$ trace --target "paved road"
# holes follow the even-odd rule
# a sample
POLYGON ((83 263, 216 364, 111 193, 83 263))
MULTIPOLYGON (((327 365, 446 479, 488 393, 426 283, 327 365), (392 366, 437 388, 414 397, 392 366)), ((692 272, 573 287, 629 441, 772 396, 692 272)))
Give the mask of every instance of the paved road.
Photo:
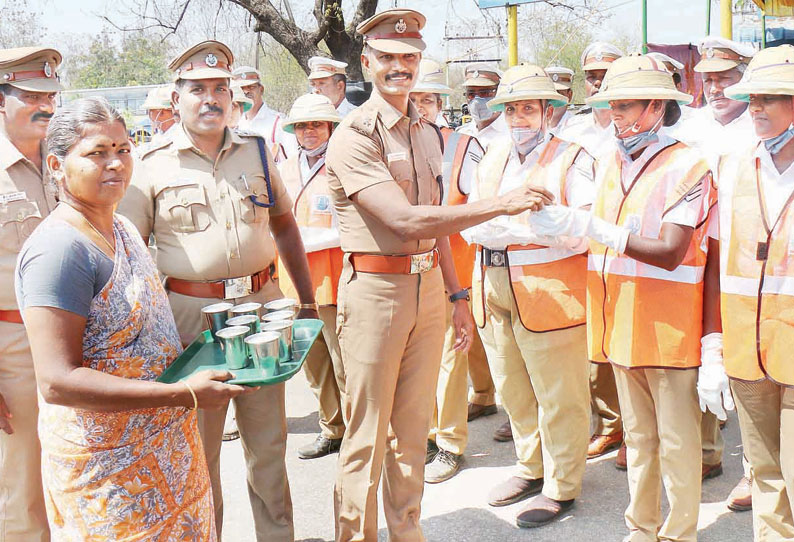
MULTIPOLYGON (((492 508, 487 505, 487 492, 496 483, 511 475, 515 457, 512 443, 497 443, 490 438, 493 430, 507 418, 502 411, 496 415, 470 423, 470 443, 467 451, 465 468, 453 479, 441 484, 425 486, 422 519, 423 529, 428 542, 576 542, 581 541, 618 542, 626 533, 622 515, 628 500, 626 475, 614 468, 614 453, 588 463, 584 481, 584 492, 574 508, 559 522, 532 531, 515 528, 514 517, 523 508, 521 503, 503 508, 492 508)), ((288 444, 287 463, 293 499, 296 540, 303 542, 324 542, 333 540, 333 510, 332 495, 337 455, 309 461, 298 460, 296 449, 314 440, 317 429, 316 403, 301 373, 287 383, 288 444)), ((723 432, 726 442, 723 476, 704 482, 700 518, 699 542, 747 542, 752 540, 752 519, 750 513, 733 513, 726 508, 724 500, 741 475, 741 452, 737 420, 734 413, 723 432)), ((247 494, 242 450, 239 440, 222 445, 222 470, 226 516, 223 537, 224 542, 256 542, 247 494)), ((381 512, 379 541, 387 541, 385 521, 381 512)))

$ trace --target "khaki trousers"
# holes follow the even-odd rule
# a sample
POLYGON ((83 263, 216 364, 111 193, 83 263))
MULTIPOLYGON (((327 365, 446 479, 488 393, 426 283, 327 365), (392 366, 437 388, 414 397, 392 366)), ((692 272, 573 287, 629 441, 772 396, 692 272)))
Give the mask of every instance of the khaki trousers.
MULTIPOLYGON (((286 445, 286 422, 284 384, 262 386, 257 392, 234 398, 236 418, 246 461, 248 493, 253 515, 257 542, 293 542, 294 534, 292 515, 292 505, 285 463, 286 445)), ((199 427, 208 465, 214 501, 218 539, 221 540, 223 521, 223 499, 220 472, 220 456, 223 430, 226 414, 226 408, 217 410, 199 410, 199 427)), ((182 340, 190 340, 207 327, 200 311, 202 307, 222 300, 189 297, 170 292, 169 299, 182 340)), ((235 300, 236 304, 255 300, 261 303, 283 296, 275 282, 270 281, 256 294, 235 300)))
POLYGON ((542 333, 527 331, 520 322, 507 268, 486 268, 483 284, 485 295, 485 327, 480 331, 499 395, 510 419, 521 477, 532 479, 544 478, 543 494, 556 501, 573 499, 580 496, 588 443, 589 414, 588 363, 586 351, 586 326, 542 333))
POLYGON ((346 378, 345 384, 348 431, 341 445, 335 494, 336 538, 338 542, 375 542, 378 538, 377 492, 382 473, 384 508, 390 542, 421 542, 425 540, 419 525, 427 439, 444 338, 444 294, 440 269, 436 268, 421 275, 355 273, 347 260, 340 281, 338 313, 339 337, 346 378))
POLYGON ((591 363, 590 368, 591 413, 595 414, 595 425, 593 435, 610 435, 624 431, 614 374, 609 363, 591 363))
POLYGON ((471 389, 469 393, 468 402, 477 405, 487 406, 495 404, 495 395, 496 391, 491 372, 484 350, 481 346, 477 345, 482 343, 477 336, 468 356, 468 372, 471 383, 471 389))
POLYGON ((10 421, 15 433, 9 435, 0 430, 0 542, 45 542, 50 540, 41 479, 41 451, 37 430, 38 412, 36 383, 33 363, 24 326, 20 324, 0 322, 0 392, 13 416, 10 421))
MULTIPOLYGON (((463 353, 454 351, 455 331, 452 321, 452 303, 447 302, 446 331, 436 394, 436 399, 431 423, 430 438, 442 449, 461 456, 466 449, 468 438, 468 414, 467 395, 468 389, 467 368, 472 361, 478 364, 487 364, 485 353, 479 334, 475 332, 469 352, 463 353)), ((490 371, 487 376, 490 380, 490 371)))
POLYGON ((794 540, 794 388, 782 386, 769 380, 750 382, 731 380, 731 386, 737 409, 744 451, 752 468, 753 480, 752 493, 755 542, 794 540))
POLYGON ((709 466, 721 464, 724 447, 724 441, 721 432, 718 418, 712 412, 708 411, 702 414, 701 429, 702 451, 702 463, 709 466))
POLYGON ((667 369, 629 369, 613 365, 621 407, 627 447, 628 478, 630 502, 624 516, 630 533, 626 540, 633 542, 680 541, 696 541, 701 491, 701 414, 696 388, 698 373, 696 369, 683 370, 667 369), (663 482, 670 508, 669 516, 661 523, 661 494, 663 482))
POLYGON ((345 431, 341 401, 341 392, 344 388, 345 379, 338 339, 336 331, 337 306, 321 306, 318 311, 320 318, 324 323, 321 336, 317 339, 304 363, 304 372, 310 387, 317 398, 319 403, 318 410, 321 433, 324 437, 331 439, 341 439, 345 431))

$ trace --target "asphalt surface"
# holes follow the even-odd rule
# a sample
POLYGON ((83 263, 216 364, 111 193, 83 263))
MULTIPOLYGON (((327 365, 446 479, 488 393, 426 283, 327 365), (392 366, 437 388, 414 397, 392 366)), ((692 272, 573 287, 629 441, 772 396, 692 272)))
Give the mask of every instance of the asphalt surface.
MULTIPOLYGON (((536 542, 620 541, 627 533, 622 515, 629 499, 626 473, 614 469, 615 452, 589 462, 585 473, 583 493, 574 506, 560 521, 537 529, 520 529, 515 526, 515 516, 524 507, 522 503, 502 508, 493 508, 487 505, 487 493, 491 487, 512 475, 516 457, 512 444, 492 441, 492 432, 508 418, 501 409, 498 414, 472 422, 469 428, 470 440, 463 469, 456 477, 444 483, 425 486, 422 515, 422 528, 428 542, 536 542)), ((298 460, 296 449, 314 440, 318 431, 316 403, 302 372, 287 383, 288 442, 287 465, 293 501, 296 542, 333 542, 333 488, 338 454, 314 460, 298 460)), ((703 483, 699 523, 699 542, 747 542, 752 540, 752 517, 750 512, 736 513, 726 509, 725 498, 742 475, 740 438, 736 416, 732 413, 724 430, 725 448, 722 475, 703 483)), ((243 453, 238 440, 222 444, 222 469, 225 516, 223 538, 224 542, 256 542, 247 494, 243 453)), ((379 542, 388 540, 385 521, 381 510, 379 522, 379 542)))

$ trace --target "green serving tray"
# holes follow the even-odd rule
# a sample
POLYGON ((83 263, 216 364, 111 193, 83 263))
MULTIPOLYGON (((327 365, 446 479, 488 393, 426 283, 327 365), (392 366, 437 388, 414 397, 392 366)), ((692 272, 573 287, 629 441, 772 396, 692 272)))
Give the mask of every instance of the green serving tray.
POLYGON ((279 363, 279 373, 274 376, 265 376, 264 371, 250 366, 243 369, 228 369, 223 354, 218 343, 214 342, 209 329, 202 332, 166 369, 156 381, 170 383, 184 380, 201 370, 229 370, 235 377, 226 383, 254 386, 276 384, 288 380, 300 370, 311 348, 322 330, 323 322, 318 319, 298 319, 293 324, 293 361, 279 363))

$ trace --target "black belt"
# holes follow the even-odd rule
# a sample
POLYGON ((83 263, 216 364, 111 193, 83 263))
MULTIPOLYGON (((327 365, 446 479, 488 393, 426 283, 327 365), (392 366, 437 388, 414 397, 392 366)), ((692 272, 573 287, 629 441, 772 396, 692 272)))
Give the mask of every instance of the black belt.
POLYGON ((487 267, 507 267, 507 250, 494 250, 483 247, 481 254, 481 260, 483 265, 487 267))

